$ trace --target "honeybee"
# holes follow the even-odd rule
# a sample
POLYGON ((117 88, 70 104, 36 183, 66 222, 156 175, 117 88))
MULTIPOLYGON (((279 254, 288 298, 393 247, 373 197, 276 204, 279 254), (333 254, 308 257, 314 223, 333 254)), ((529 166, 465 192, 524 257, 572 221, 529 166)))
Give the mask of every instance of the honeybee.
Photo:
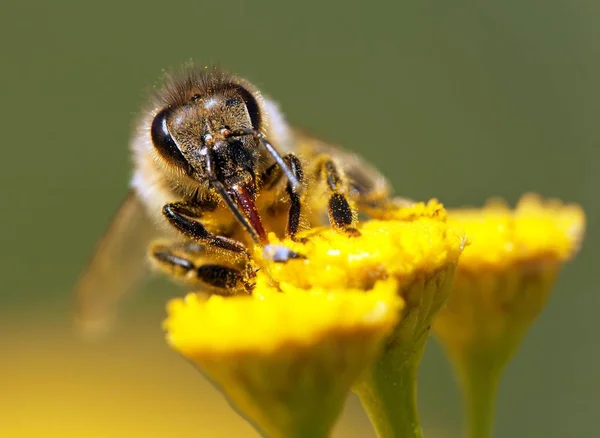
MULTIPOLYGON (((289 127, 277 105, 249 82, 216 68, 189 68, 179 74, 169 75, 141 114, 131 144, 134 168, 130 190, 77 286, 78 319, 85 327, 95 328, 108 322, 118 301, 136 288, 137 283, 146 276, 150 260, 155 267, 184 282, 213 293, 228 294, 252 291, 253 270, 248 269, 251 245, 268 246, 267 233, 274 232, 281 237, 300 238, 301 232, 313 225, 328 223, 335 229, 351 236, 358 234, 356 227, 359 212, 374 216, 390 202, 390 188, 385 178, 373 167, 355 155, 289 127)), ((290 251, 278 251, 273 255, 277 262, 301 256, 290 251)))

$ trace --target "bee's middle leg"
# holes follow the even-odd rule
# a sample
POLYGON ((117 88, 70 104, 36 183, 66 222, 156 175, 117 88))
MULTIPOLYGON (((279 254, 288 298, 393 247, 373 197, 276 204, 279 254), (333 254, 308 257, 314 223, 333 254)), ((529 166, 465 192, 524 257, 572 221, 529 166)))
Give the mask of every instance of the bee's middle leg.
POLYGON ((328 213, 330 222, 333 228, 346 233, 351 236, 356 236, 360 234, 356 227, 358 220, 358 214, 356 210, 352 205, 348 193, 348 183, 345 176, 332 159, 327 156, 322 156, 317 163, 316 168, 316 176, 318 180, 324 180, 330 193, 328 204, 328 213))
MULTIPOLYGON (((208 263, 202 262, 206 255, 201 247, 196 244, 168 243, 157 242, 150 246, 149 255, 153 264, 159 269, 172 277, 193 285, 206 287, 216 294, 229 295, 242 291, 250 293, 254 286, 253 278, 255 273, 247 262, 244 268, 233 267, 223 263, 208 263)), ((217 258, 217 262, 221 261, 217 258)))
MULTIPOLYGON (((302 209, 301 194, 296 191, 289 181, 286 185, 286 192, 288 196, 290 204, 288 214, 286 233, 291 239, 295 240, 300 227, 302 209)), ((275 164, 268 168, 263 176, 266 190, 272 190, 277 184, 283 176, 283 173, 277 164, 275 164)), ((300 160, 295 154, 289 153, 283 157, 294 175, 302 185, 304 181, 304 171, 300 160)))
POLYGON ((202 205, 198 205, 186 202, 177 202, 166 204, 163 208, 163 214, 172 226, 173 226, 191 240, 222 252, 224 251, 230 253, 236 257, 249 258, 249 254, 245 246, 240 242, 227 237, 216 235, 208 231, 200 221, 203 214, 214 209, 213 204, 202 205))

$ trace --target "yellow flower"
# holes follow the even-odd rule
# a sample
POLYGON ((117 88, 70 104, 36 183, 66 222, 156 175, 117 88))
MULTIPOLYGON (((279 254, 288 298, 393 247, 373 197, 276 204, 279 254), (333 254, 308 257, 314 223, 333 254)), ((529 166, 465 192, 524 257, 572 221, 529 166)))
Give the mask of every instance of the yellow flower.
POLYGON ((389 400, 377 400, 377 395, 365 397, 367 408, 379 431, 388 420, 397 424, 396 413, 414 430, 417 419, 414 404, 414 382, 404 382, 407 377, 413 380, 432 319, 446 299, 456 263, 464 242, 463 236, 446 223, 445 212, 438 202, 430 202, 390 213, 390 219, 368 221, 359 225, 360 236, 350 237, 328 228, 319 228, 306 232, 298 243, 290 240, 279 241, 272 234, 267 249, 256 248, 253 261, 260 269, 252 296, 214 297, 203 299, 194 294, 169 303, 169 316, 165 324, 169 344, 198 366, 227 396, 233 405, 263 433, 270 437, 327 436, 340 412, 349 389, 364 375, 368 376, 359 387, 379 392, 383 383, 385 395, 393 394, 389 400), (276 251, 293 251, 301 256, 279 264, 274 261, 276 251), (405 406, 390 406, 386 403, 398 397, 410 401, 411 417, 403 413, 405 406), (389 373, 383 382, 377 368, 368 370, 376 362, 381 362, 389 373), (387 370, 390 361, 381 358, 381 344, 386 340, 386 353, 383 357, 393 359, 393 370, 387 370), (381 401, 387 411, 374 412, 372 407, 381 401), (410 370, 410 374, 394 374, 398 368, 410 370))
POLYGON ((327 437, 340 413, 351 385, 375 358, 381 341, 397 321, 402 303, 395 295, 396 286, 394 280, 378 282, 370 293, 352 289, 322 289, 300 290, 291 285, 285 285, 282 293, 267 284, 265 276, 260 274, 254 296, 227 298, 216 296, 203 300, 193 293, 169 304, 169 316, 165 324, 169 344, 200 367, 203 372, 218 385, 237 409, 263 433, 271 437, 327 437))
POLYGON ((466 209, 450 211, 450 223, 463 228, 470 242, 460 259, 451 296, 447 305, 440 314, 434 325, 436 335, 444 346, 455 365, 465 390, 470 412, 471 436, 478 438, 488 436, 492 425, 493 406, 496 388, 502 370, 520 343, 527 329, 543 308, 548 294, 563 264, 577 252, 584 233, 585 215, 579 206, 563 204, 557 201, 545 201, 534 195, 525 195, 513 211, 501 202, 495 201, 482 209, 466 209))
MULTIPOLYGON (((268 264, 266 268, 275 281, 294 284, 298 287, 306 289, 316 286, 325 288, 334 287, 356 287, 368 290, 376 281, 392 276, 398 278, 402 291, 408 286, 447 269, 449 265, 455 265, 464 245, 464 236, 457 230, 448 226, 444 208, 436 201, 431 201, 427 204, 419 203, 409 208, 404 208, 387 212, 390 219, 366 221, 360 225, 360 237, 348 237, 329 228, 314 229, 303 236, 308 239, 304 244, 285 239, 281 244, 304 256, 304 260, 293 260, 287 263, 268 264)), ((279 243, 275 237, 270 235, 273 244, 279 243)))

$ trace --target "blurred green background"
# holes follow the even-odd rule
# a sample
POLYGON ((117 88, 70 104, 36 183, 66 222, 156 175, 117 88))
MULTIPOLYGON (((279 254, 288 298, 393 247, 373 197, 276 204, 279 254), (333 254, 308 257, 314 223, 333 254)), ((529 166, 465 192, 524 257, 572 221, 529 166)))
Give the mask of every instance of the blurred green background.
MULTIPOLYGON (((448 206, 478 205, 493 194, 515 201, 526 190, 583 204, 589 218, 589 231, 581 255, 563 273, 547 307, 506 372, 500 392, 496 437, 597 437, 600 429, 600 353, 597 340, 600 298, 597 273, 600 166, 600 3, 592 1, 549 0, 381 2, 346 2, 206 1, 84 2, 64 1, 3 2, 0 8, 0 118, 1 122, 0 199, 2 203, 0 269, 0 436, 201 437, 256 436, 193 369, 163 344, 160 326, 166 298, 182 292, 162 279, 152 283, 123 310, 120 328, 106 340, 89 345, 72 336, 68 324, 72 286, 127 189, 130 168, 128 141, 136 112, 164 68, 176 68, 191 58, 202 64, 215 63, 252 80, 266 93, 278 100, 291 122, 364 155, 390 177, 398 193, 419 199, 438 197, 448 206)), ((426 436, 448 438, 460 436, 461 412, 458 393, 440 347, 431 341, 422 368, 419 394, 426 436)), ((351 397, 336 437, 374 437, 355 399, 351 397)))

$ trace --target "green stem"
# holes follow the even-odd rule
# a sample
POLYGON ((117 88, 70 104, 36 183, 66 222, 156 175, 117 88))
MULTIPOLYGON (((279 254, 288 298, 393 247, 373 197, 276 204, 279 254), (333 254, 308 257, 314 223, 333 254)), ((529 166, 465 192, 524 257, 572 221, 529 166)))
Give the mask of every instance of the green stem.
POLYGON ((355 390, 373 425, 379 438, 422 438, 422 432, 419 420, 417 405, 417 372, 423 348, 408 357, 404 358, 400 347, 387 351, 371 369, 355 390))
POLYGON ((494 421, 498 386, 503 367, 496 354, 466 354, 456 362, 465 400, 467 415, 467 438, 491 438, 493 434, 494 421))

